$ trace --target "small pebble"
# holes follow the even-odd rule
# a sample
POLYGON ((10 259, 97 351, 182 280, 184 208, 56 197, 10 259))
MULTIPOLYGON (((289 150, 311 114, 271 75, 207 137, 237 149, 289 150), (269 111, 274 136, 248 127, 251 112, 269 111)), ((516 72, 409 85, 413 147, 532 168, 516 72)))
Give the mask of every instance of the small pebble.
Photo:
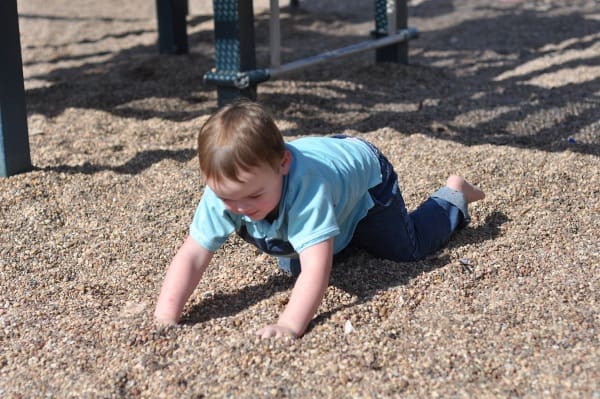
POLYGON ((347 334, 353 333, 355 330, 350 320, 347 320, 344 325, 344 333, 347 334))

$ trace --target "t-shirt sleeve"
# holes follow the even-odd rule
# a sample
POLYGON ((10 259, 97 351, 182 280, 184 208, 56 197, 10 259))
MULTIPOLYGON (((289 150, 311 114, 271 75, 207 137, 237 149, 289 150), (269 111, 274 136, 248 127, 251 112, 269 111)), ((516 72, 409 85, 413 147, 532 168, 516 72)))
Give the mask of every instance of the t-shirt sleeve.
POLYGON ((341 232, 338 225, 335 210, 335 205, 333 200, 331 191, 325 182, 317 176, 313 178, 305 176, 301 185, 295 192, 288 214, 288 239, 298 253, 311 246, 317 244, 337 235, 341 232))
POLYGON ((197 208, 192 222, 190 226, 190 236, 200 245, 206 249, 213 252, 220 248, 234 230, 235 226, 234 222, 226 211, 226 209, 222 203, 210 189, 206 188, 197 208))

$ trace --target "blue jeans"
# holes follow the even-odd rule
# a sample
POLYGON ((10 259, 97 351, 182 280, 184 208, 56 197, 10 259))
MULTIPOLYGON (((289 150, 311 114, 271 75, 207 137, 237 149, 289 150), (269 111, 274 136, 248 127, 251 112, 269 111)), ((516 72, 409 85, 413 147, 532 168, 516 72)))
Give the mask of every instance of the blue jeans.
POLYGON ((392 199, 390 203, 384 206, 377 204, 372 208, 364 219, 359 222, 350 245, 363 249, 377 257, 397 261, 417 261, 438 250, 447 242, 454 231, 467 225, 469 219, 466 203, 462 194, 444 186, 434 194, 414 211, 408 214, 402 195, 398 192, 392 199))
MULTIPOLYGON (((470 220, 467 211, 467 205, 462 194, 444 186, 434 194, 414 211, 409 214, 399 190, 386 205, 376 204, 359 223, 349 246, 362 249, 376 257, 396 261, 416 261, 422 259, 440 249, 449 239, 453 232, 466 226, 470 220)), ((301 270, 299 258, 280 258, 278 262, 279 268, 291 276, 298 276, 301 270)))

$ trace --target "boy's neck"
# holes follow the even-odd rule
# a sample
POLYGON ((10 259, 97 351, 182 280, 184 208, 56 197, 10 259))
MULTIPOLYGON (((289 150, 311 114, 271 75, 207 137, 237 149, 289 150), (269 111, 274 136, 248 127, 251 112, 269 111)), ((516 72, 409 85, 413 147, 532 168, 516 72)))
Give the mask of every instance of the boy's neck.
POLYGON ((276 220, 279 214, 279 204, 275 209, 268 214, 266 215, 265 220, 271 223, 275 220, 276 220))

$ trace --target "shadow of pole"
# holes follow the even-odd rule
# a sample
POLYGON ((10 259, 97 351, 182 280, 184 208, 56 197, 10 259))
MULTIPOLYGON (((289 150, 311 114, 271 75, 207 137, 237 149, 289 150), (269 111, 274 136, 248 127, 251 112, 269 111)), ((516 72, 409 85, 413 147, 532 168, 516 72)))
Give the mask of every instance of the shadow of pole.
POLYGON ((111 171, 120 174, 136 175, 149 168, 153 165, 166 159, 172 159, 178 162, 184 163, 190 160, 196 156, 196 151, 192 149, 186 149, 182 150, 153 150, 143 151, 137 154, 123 165, 116 166, 100 165, 94 165, 89 163, 85 163, 81 165, 73 166, 63 165, 40 168, 39 170, 73 174, 85 174, 89 175, 104 171, 111 171))

